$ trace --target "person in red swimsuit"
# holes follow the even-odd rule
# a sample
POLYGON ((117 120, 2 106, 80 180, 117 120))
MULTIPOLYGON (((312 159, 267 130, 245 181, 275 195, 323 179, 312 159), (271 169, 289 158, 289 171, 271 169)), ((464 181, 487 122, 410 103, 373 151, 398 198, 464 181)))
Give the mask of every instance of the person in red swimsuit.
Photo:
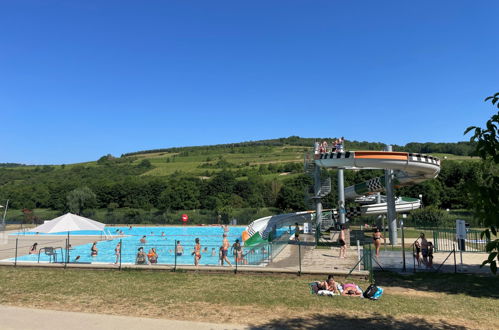
POLYGON ((199 238, 196 238, 195 241, 196 244, 195 245, 193 254, 194 256, 194 262, 195 266, 198 266, 199 262, 199 261, 201 258, 201 247, 199 238))

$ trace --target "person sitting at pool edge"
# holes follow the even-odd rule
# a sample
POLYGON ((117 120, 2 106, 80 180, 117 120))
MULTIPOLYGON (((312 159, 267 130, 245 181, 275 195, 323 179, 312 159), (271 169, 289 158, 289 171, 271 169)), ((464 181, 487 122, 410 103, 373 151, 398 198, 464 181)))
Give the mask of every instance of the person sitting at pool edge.
POLYGON ((143 247, 139 247, 138 250, 138 252, 136 258, 136 264, 147 264, 147 257, 143 250, 143 247))
POLYGON ((37 252, 37 245, 39 245, 35 242, 30 249, 29 254, 36 254, 37 252))

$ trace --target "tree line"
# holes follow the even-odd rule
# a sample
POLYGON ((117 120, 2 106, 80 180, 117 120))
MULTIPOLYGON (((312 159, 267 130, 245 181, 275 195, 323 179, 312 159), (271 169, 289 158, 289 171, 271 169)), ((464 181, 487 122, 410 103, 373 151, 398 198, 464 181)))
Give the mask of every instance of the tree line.
MULTIPOLYGON (((19 209, 43 208, 61 211, 72 211, 78 213, 91 209, 106 209, 110 212, 120 209, 128 209, 148 211, 174 212, 180 210, 204 210, 223 215, 225 220, 234 215, 235 210, 247 208, 277 208, 280 212, 297 211, 312 208, 311 200, 307 198, 311 195, 312 179, 296 167, 296 163, 284 164, 269 164, 241 176, 237 169, 224 169, 214 173, 207 179, 179 173, 162 177, 140 175, 148 171, 151 165, 147 162, 136 165, 129 163, 116 163, 112 162, 102 166, 87 166, 77 165, 70 168, 39 167, 34 169, 22 168, 18 169, 8 168, 0 168, 0 200, 10 199, 12 208, 19 209), (260 174, 270 170, 271 172, 291 170, 296 172, 289 179, 279 180, 275 177, 266 179, 260 174)), ((473 201, 469 187, 469 182, 479 182, 485 168, 480 166, 480 162, 468 161, 463 162, 448 160, 442 162, 441 172, 437 179, 395 190, 397 195, 416 197, 421 194, 425 206, 434 206, 439 208, 468 209, 473 207, 473 201)), ((345 171, 345 186, 354 185, 384 173, 380 170, 363 170, 359 171, 345 171)), ((333 188, 331 194, 325 197, 323 202, 325 208, 335 208, 337 203, 336 182, 336 170, 323 170, 323 176, 331 178, 333 188)))

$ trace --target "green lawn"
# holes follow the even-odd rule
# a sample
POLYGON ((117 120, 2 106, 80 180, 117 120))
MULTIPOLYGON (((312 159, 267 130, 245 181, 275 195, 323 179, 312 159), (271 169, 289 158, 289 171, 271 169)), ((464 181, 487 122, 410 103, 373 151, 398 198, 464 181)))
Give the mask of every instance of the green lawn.
POLYGON ((431 153, 428 155, 431 155, 438 158, 442 161, 448 160, 467 161, 478 161, 481 159, 477 157, 463 156, 456 155, 443 153, 431 153))
MULTIPOLYGON (((498 321, 497 314, 499 307, 499 281, 497 277, 445 274, 420 274, 404 277, 388 273, 377 274, 377 283, 385 288, 385 293, 381 300, 375 302, 364 299, 344 297, 319 297, 310 294, 307 283, 318 278, 309 276, 259 275, 187 273, 174 273, 165 271, 115 270, 103 271, 67 269, 45 269, 0 267, 0 303, 9 305, 162 318, 264 325, 279 325, 293 329, 293 321, 300 328, 312 328, 331 325, 340 318, 343 326, 358 327, 363 324, 395 324, 401 329, 412 329, 410 325, 449 324, 453 329, 460 326, 475 327, 486 327, 488 320, 498 321)), ((357 283, 365 288, 368 283, 361 281, 357 283)))

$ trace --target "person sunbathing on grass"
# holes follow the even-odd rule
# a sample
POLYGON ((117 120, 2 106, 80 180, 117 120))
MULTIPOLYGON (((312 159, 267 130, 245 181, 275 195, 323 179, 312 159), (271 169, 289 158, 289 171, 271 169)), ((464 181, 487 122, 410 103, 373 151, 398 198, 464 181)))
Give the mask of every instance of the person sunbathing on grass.
POLYGON ((343 290, 344 291, 340 294, 343 296, 350 296, 354 297, 361 296, 362 294, 362 293, 358 288, 356 284, 352 283, 342 284, 343 290))
POLYGON ((325 290, 330 291, 337 294, 340 294, 340 291, 339 293, 337 282, 335 282, 334 277, 333 275, 329 275, 326 281, 320 282, 318 282, 318 286, 319 290, 325 290))

